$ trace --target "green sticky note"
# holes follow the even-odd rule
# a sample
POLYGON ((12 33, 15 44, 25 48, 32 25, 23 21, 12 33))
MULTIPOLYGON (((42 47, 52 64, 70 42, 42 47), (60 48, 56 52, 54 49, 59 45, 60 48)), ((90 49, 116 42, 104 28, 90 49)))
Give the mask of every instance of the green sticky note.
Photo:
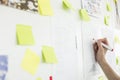
POLYGON ((16 34, 17 38, 17 43, 20 45, 34 45, 35 41, 34 43, 34 40, 32 32, 32 27, 27 25, 17 24, 16 27, 16 32, 17 36, 16 34))
POLYGON ((81 9, 80 11, 79 9, 80 16, 83 21, 90 21, 90 17, 85 9, 81 9))
POLYGON ((72 5, 70 4, 68 0, 63 0, 63 7, 66 9, 73 9, 72 5))
POLYGON ((42 46, 42 51, 43 61, 47 63, 57 63, 57 59, 54 51, 54 48, 49 46, 42 46))
POLYGON ((34 52, 29 49, 27 49, 21 64, 21 67, 26 71, 33 75, 35 74, 39 66, 40 62, 40 56, 39 56, 34 52))
POLYGON ((42 80, 39 76, 36 80, 42 80))
POLYGON ((105 16, 104 19, 104 23, 108 26, 109 25, 109 21, 110 17, 109 16, 105 16))
POLYGON ((106 3, 106 7, 107 11, 110 11, 108 12, 112 11, 112 9, 109 3, 106 3))
POLYGON ((116 60, 116 64, 118 65, 119 64, 119 60, 117 55, 116 60))
POLYGON ((38 11, 41 15, 48 16, 52 16, 53 15, 53 11, 51 5, 50 4, 50 0, 38 0, 38 11))

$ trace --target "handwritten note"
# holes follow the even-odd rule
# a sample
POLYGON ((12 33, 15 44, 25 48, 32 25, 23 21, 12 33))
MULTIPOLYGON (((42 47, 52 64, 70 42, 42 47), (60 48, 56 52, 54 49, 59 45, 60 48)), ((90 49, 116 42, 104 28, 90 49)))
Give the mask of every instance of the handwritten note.
POLYGON ((41 15, 48 16, 52 16, 53 15, 53 11, 51 5, 50 4, 50 0, 38 0, 38 11, 41 15))
POLYGON ((21 64, 21 67, 26 71, 33 75, 35 74, 37 70, 40 63, 40 56, 39 56, 34 52, 29 49, 27 49, 21 64))
POLYGON ((63 5, 65 9, 70 9, 74 10, 72 6, 69 2, 68 0, 63 0, 63 5))
POLYGON ((110 17, 109 16, 105 16, 104 19, 105 26, 106 24, 108 26, 109 25, 109 21, 110 17))
POLYGON ((44 62, 49 63, 57 63, 57 59, 55 54, 54 49, 53 47, 45 46, 43 46, 42 49, 42 54, 44 62))
POLYGON ((90 17, 85 9, 81 9, 80 11, 79 9, 80 16, 82 20, 86 21, 90 21, 90 17))
POLYGON ((27 25, 19 24, 17 24, 16 27, 17 39, 17 43, 20 45, 33 45, 35 43, 34 40, 32 32, 32 27, 27 25))
POLYGON ((107 11, 110 11, 108 12, 112 11, 111 5, 108 3, 106 3, 106 7, 107 11))

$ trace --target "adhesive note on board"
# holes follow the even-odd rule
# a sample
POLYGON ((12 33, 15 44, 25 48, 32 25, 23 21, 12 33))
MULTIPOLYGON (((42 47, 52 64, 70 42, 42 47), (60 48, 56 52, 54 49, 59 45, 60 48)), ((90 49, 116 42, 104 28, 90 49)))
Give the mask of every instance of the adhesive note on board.
POLYGON ((114 0, 114 1, 116 4, 118 0, 114 0))
POLYGON ((109 16, 105 16, 104 19, 104 23, 107 25, 109 25, 109 21, 110 17, 109 16))
POLYGON ((112 11, 112 9, 109 3, 106 3, 107 12, 108 11, 112 11))
POLYGON ((115 36, 114 40, 115 42, 116 43, 120 44, 120 40, 118 36, 115 36))
POLYGON ((35 74, 37 70, 40 63, 40 56, 39 56, 34 52, 29 49, 27 49, 21 64, 21 67, 26 71, 33 75, 35 74))
POLYGON ((17 43, 20 45, 34 45, 34 40, 32 32, 32 27, 27 25, 17 24, 16 27, 17 39, 17 43))
POLYGON ((81 19, 85 21, 90 21, 90 17, 85 9, 82 9, 79 11, 81 19))
POLYGON ((107 80, 107 78, 106 77, 102 75, 103 76, 99 76, 98 79, 99 80, 107 80))
POLYGON ((53 15, 53 11, 51 5, 50 4, 50 0, 38 0, 38 11, 41 15, 48 16, 52 16, 53 15))
POLYGON ((39 76, 36 80, 42 80, 39 76))
POLYGON ((63 6, 67 9, 73 9, 72 5, 70 4, 68 0, 63 0, 63 6))
POLYGON ((49 63, 57 63, 57 59, 55 54, 54 49, 53 47, 45 46, 43 46, 42 49, 42 54, 44 62, 49 63))

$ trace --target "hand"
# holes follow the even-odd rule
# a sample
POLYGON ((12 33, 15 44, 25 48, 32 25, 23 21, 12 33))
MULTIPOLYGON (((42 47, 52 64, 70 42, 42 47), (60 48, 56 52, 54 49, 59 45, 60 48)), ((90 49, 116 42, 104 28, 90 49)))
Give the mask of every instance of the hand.
POLYGON ((102 46, 101 43, 103 43, 107 45, 108 45, 108 42, 106 38, 101 39, 97 40, 98 41, 93 44, 93 45, 95 56, 95 60, 99 62, 97 63, 99 63, 104 60, 105 60, 105 55, 107 51, 107 49, 102 46))

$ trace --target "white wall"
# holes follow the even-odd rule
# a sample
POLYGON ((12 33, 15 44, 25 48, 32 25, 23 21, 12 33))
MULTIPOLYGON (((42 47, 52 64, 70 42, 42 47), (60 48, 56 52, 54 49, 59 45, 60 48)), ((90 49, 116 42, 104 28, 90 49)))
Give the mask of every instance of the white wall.
MULTIPOLYGON (((69 0, 75 9, 75 11, 69 10, 67 11, 62 8, 62 0, 51 0, 51 4, 54 11, 54 16, 48 17, 50 16, 41 16, 41 15, 23 11, 18 10, 11 8, 6 7, 4 6, 0 6, 0 37, 1 35, 0 42, 0 53, 3 54, 8 54, 9 56, 9 69, 8 80, 34 80, 38 77, 40 77, 44 80, 48 80, 49 76, 51 75, 53 76, 53 80, 97 80, 98 77, 92 74, 96 74, 96 70, 92 70, 93 71, 89 72, 94 62, 95 62, 92 47, 91 41, 94 36, 98 38, 99 32, 98 34, 99 30, 102 34, 102 29, 110 31, 114 28, 114 8, 111 13, 107 13, 105 10, 105 6, 102 7, 104 7, 103 12, 106 12, 103 14, 107 14, 111 16, 110 23, 110 27, 104 25, 104 16, 98 19, 99 18, 90 17, 92 18, 90 22, 85 22, 81 21, 79 16, 78 11, 81 7, 81 1, 77 0, 69 0), (53 65, 51 64, 46 64, 41 62, 41 63, 37 72, 34 76, 32 76, 21 68, 20 64, 25 52, 26 48, 29 48, 36 52, 37 54, 41 56, 41 49, 42 45, 50 45, 54 47, 58 60, 58 64, 53 65), (31 25, 33 29, 33 33, 35 40, 36 44, 33 46, 20 46, 16 44, 16 24, 22 24, 31 25)), ((114 6, 112 2, 112 0, 110 0, 111 5, 114 6)), ((114 65, 114 57, 113 60, 113 64, 111 65, 114 65)), ((105 33, 108 35, 107 31, 105 33)), ((111 41, 109 42, 112 42, 112 38, 111 41)), ((104 30, 103 30, 103 34, 104 32, 104 30)), ((97 69, 97 70, 101 69, 98 67, 100 69, 97 69)))

